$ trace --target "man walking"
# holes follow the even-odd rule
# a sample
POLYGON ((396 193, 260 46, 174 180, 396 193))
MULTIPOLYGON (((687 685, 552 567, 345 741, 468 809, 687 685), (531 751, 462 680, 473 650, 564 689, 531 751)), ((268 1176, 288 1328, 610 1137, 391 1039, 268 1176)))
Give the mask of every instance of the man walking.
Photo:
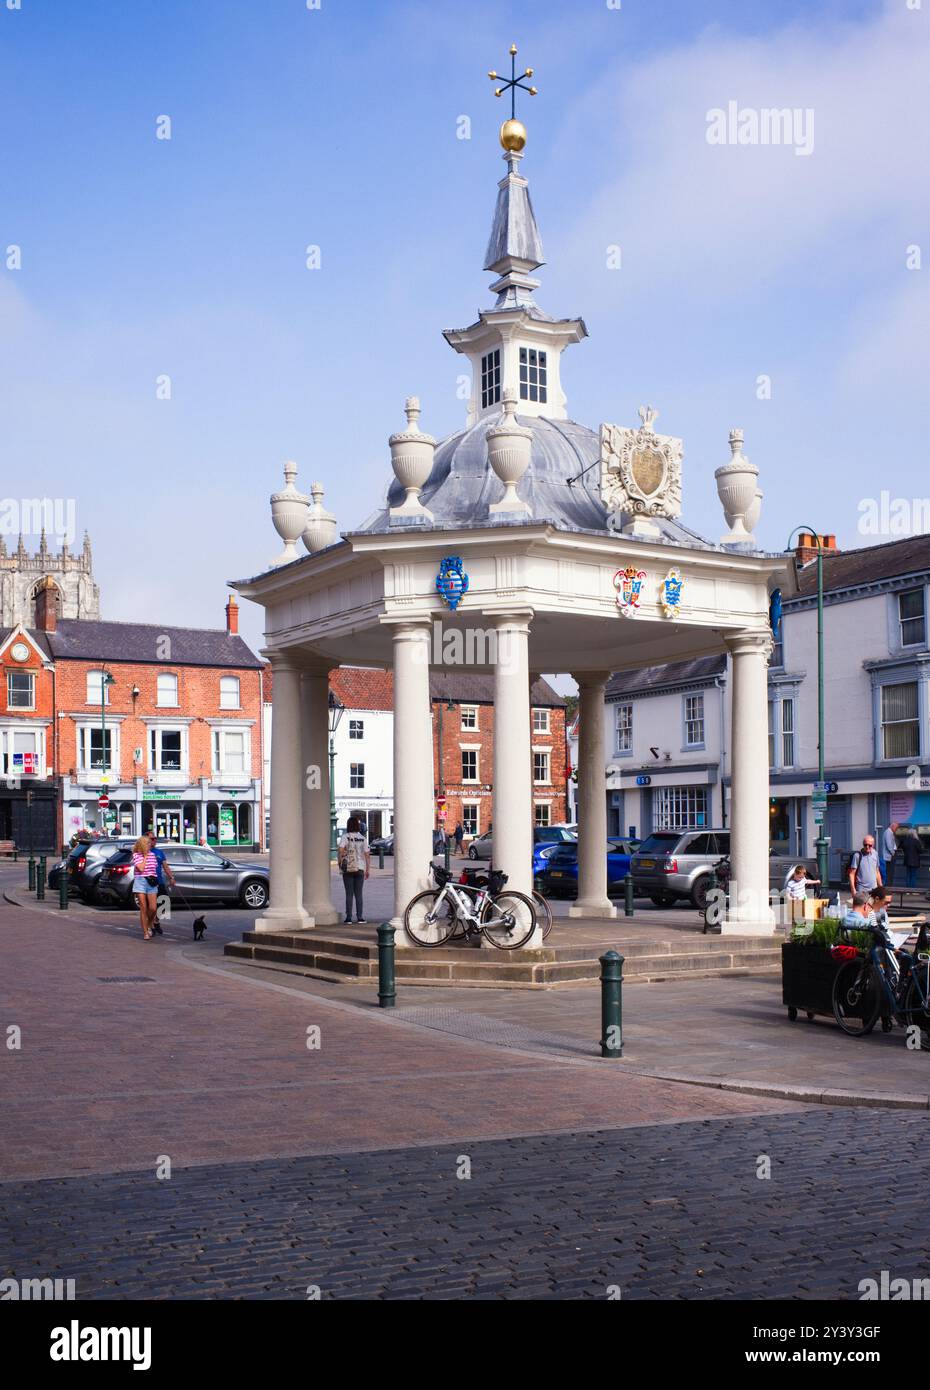
POLYGON ((462 823, 458 822, 455 827, 454 837, 455 841, 455 853, 460 856, 462 854, 464 831, 462 823))
POLYGON ((897 833, 899 825, 896 821, 885 828, 882 838, 881 872, 884 885, 891 886, 893 882, 893 865, 898 846, 897 833))
POLYGON ((862 893, 870 894, 874 888, 882 885, 882 879, 879 859, 875 849, 875 841, 872 835, 867 834, 863 839, 861 850, 854 852, 850 859, 848 877, 851 894, 862 893))
POLYGON ((908 827, 902 842, 902 854, 906 877, 906 887, 914 889, 917 885, 917 876, 920 865, 922 846, 919 836, 913 827, 908 827))

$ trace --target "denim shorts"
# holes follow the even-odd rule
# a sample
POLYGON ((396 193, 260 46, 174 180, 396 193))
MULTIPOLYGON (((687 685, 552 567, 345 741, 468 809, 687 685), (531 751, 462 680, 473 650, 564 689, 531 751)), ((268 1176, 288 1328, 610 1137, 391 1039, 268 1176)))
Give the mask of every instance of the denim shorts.
POLYGON ((133 894, 155 894, 157 890, 156 886, 150 885, 145 876, 136 876, 133 881, 132 890, 133 894))

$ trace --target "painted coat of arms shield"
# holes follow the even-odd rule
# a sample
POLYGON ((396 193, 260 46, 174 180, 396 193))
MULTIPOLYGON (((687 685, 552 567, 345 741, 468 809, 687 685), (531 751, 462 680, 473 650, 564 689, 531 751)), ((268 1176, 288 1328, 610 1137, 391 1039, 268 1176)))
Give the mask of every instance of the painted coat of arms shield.
POLYGON ((468 591, 469 579, 464 570, 461 557, 449 556, 442 559, 440 563, 440 569, 435 582, 436 590, 452 611, 456 610, 460 601, 468 591))
POLYGON ((617 602, 620 613, 628 617, 632 616, 639 610, 644 584, 648 573, 631 565, 617 571, 612 582, 617 592, 617 602))

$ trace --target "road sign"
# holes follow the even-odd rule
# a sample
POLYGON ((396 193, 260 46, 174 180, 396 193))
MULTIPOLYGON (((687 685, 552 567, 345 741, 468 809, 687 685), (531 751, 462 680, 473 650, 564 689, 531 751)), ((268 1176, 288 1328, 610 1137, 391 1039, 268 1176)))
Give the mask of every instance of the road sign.
POLYGON ((98 800, 98 806, 101 808, 106 808, 109 804, 109 798, 106 794, 102 794, 98 800))
POLYGON ((838 790, 838 783, 834 781, 818 781, 813 784, 813 791, 815 795, 819 792, 826 794, 836 794, 838 790))

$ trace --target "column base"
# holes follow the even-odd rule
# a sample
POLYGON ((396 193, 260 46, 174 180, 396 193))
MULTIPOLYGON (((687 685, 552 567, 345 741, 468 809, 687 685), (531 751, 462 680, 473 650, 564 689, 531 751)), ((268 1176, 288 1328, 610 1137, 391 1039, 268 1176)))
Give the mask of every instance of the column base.
POLYGON ((578 918, 591 917, 599 919, 615 919, 619 913, 616 906, 608 898, 588 901, 583 900, 577 901, 569 907, 569 918, 578 918))
POLYGON ((309 920, 309 924, 317 927, 341 924, 344 916, 332 903, 306 904, 305 911, 309 920))
POLYGON ((740 920, 726 919, 720 923, 720 935, 772 937, 779 933, 777 924, 772 916, 766 920, 754 919, 740 920))
POLYGON ((314 927, 314 919, 302 909, 296 910, 269 909, 262 916, 255 919, 252 930, 256 932, 283 933, 306 930, 314 927))

